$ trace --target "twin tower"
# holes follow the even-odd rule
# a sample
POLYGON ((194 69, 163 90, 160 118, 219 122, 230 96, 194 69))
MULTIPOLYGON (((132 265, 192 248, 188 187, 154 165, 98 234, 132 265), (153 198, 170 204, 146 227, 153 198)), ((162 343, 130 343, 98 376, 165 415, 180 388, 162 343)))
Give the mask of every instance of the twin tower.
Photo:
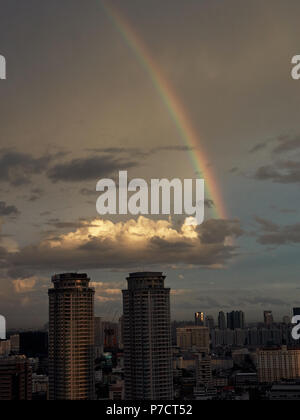
MULTIPOLYGON (((164 286, 165 276, 160 272, 131 273, 127 278, 128 284, 128 289, 123 291, 123 314, 124 318, 123 331, 124 355, 125 397, 128 400, 173 400, 172 349, 171 339, 170 300, 170 289, 164 286)), ((49 394, 50 400, 91 400, 95 399, 94 368, 94 289, 89 286, 90 280, 86 274, 67 273, 53 276, 52 280, 54 287, 49 290, 49 394)))

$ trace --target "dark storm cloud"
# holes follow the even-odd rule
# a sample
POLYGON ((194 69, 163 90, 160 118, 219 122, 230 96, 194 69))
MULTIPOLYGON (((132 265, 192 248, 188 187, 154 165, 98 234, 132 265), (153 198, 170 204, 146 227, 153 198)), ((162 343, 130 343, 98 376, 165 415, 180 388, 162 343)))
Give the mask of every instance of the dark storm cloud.
POLYGON ((18 209, 15 206, 11 205, 7 205, 5 202, 1 201, 0 202, 0 217, 3 216, 17 216, 19 213, 18 209))
POLYGON ((260 225, 261 229, 266 232, 275 232, 279 231, 279 227, 274 223, 270 221, 260 217, 256 216, 255 218, 256 222, 260 225))
MULTIPOLYGON (((255 173, 254 178, 261 181, 269 180, 275 183, 287 184, 298 183, 300 182, 300 161, 290 158, 292 152, 294 153, 298 150, 300 150, 300 136, 291 137, 286 135, 282 135, 274 139, 260 144, 265 146, 269 143, 275 144, 271 150, 272 159, 270 164, 264 165, 258 168, 255 173), (280 154, 281 159, 277 158, 280 154)), ((257 144, 256 148, 260 146, 257 144)))
POLYGON ((194 149, 188 146, 172 145, 167 145, 165 146, 160 146, 153 148, 147 149, 149 148, 125 147, 115 147, 101 148, 87 149, 88 152, 99 153, 106 153, 114 155, 119 154, 121 155, 124 154, 137 157, 149 157, 158 153, 163 152, 188 152, 194 149))
POLYGON ((300 243, 300 223, 290 225, 282 226, 277 225, 267 220, 260 218, 256 218, 257 223, 259 224, 262 231, 262 233, 259 233, 257 241, 263 245, 284 245, 291 244, 300 243))
POLYGON ((201 239, 202 243, 207 244, 215 244, 222 243, 228 237, 238 237, 242 235, 243 231, 240 225, 239 221, 235 220, 232 221, 228 220, 221 220, 211 219, 202 224, 198 229, 198 230, 201 235, 201 239))
POLYGON ((130 168, 138 166, 138 163, 131 160, 118 159, 112 156, 91 156, 91 157, 75 159, 64 163, 58 164, 49 169, 47 176, 54 182, 64 181, 65 182, 78 182, 92 180, 96 180, 105 177, 110 176, 117 171, 122 170, 126 170, 130 168))
POLYGON ((15 186, 20 186, 29 183, 32 175, 39 174, 43 172, 48 167, 50 162, 53 158, 53 156, 47 155, 37 158, 29 154, 6 150, 2 150, 0 153, 0 182, 7 182, 15 186))
POLYGON ((292 183, 300 183, 300 161, 282 161, 274 164, 263 166, 258 169, 255 174, 255 179, 262 181, 263 180, 269 180, 275 183, 287 184, 292 183))
POLYGON ((91 224, 87 225, 84 221, 79 220, 78 222, 67 222, 61 221, 58 219, 51 219, 45 224, 51 226, 58 230, 60 229, 64 229, 73 230, 78 229, 84 226, 87 227, 93 227, 93 225, 91 224))

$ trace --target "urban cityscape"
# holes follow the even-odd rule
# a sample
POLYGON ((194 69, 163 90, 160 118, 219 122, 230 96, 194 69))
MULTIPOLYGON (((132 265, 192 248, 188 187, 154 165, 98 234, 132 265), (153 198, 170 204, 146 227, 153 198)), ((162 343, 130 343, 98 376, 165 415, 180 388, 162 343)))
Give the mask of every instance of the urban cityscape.
MULTIPOLYGON (((161 272, 135 272, 127 276, 128 288, 123 292, 123 314, 116 322, 108 321, 94 314, 94 290, 89 284, 91 279, 84 273, 65 273, 52 276, 53 288, 49 288, 49 322, 43 329, 27 331, 9 331, 6 340, 0 340, 0 400, 92 400, 113 401, 132 400, 136 401, 223 400, 300 400, 300 344, 292 336, 291 315, 287 315, 279 322, 274 320, 271 310, 264 310, 262 323, 248 325, 244 311, 234 310, 226 314, 220 310, 217 321, 207 313, 195 311, 193 321, 170 321, 170 288, 165 287, 166 276, 161 272)), ((293 316, 300 315, 300 308, 293 308, 293 316)))
POLYGON ((262 0, 0 0, 0 401, 99 401, 97 415, 129 414, 133 418, 149 415, 190 415, 204 401, 300 400, 300 121, 300 0, 262 0))

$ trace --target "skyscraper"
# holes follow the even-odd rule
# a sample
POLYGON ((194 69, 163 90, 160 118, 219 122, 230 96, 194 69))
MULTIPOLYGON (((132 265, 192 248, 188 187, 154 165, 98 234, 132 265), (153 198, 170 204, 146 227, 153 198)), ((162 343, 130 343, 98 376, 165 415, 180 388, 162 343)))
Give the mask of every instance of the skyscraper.
POLYGON ((95 354, 95 358, 99 358, 103 352, 103 347, 104 342, 103 338, 102 321, 101 317, 95 317, 94 320, 94 338, 95 354))
POLYGON ((270 325, 271 327, 274 322, 272 311, 264 311, 264 324, 269 327, 270 325))
POLYGON ((218 328, 221 330, 225 330, 226 328, 226 321, 225 314, 222 310, 220 313, 219 311, 218 322, 218 328))
POLYGON ((123 309, 124 313, 123 326, 124 354, 125 389, 125 398, 135 400, 164 400, 173 399, 173 381, 171 335, 170 318, 170 289, 164 287, 165 276, 160 272, 146 272, 142 273, 131 273, 127 279, 128 283, 128 289, 123 291, 123 309))
POLYGON ((89 287, 89 279, 86 274, 78 274, 68 273, 53 276, 52 281, 55 287, 49 290, 49 394, 50 400, 89 400, 94 398, 94 290, 89 287))
POLYGON ((209 330, 215 329, 214 328, 215 326, 215 322, 213 316, 209 315, 208 314, 205 318, 205 323, 204 325, 209 328, 209 330))
POLYGON ((205 324, 205 314, 202 312, 196 312, 195 315, 195 325, 198 326, 204 326, 205 324))
POLYGON ((243 329, 245 325, 245 319, 244 312, 240 311, 232 311, 231 313, 227 313, 227 328, 232 330, 237 329, 243 329))

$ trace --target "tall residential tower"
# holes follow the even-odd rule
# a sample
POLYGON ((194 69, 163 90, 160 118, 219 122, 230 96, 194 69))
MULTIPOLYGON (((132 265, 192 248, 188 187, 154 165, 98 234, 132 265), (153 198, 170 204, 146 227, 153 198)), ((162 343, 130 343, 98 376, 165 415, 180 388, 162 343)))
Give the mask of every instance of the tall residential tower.
POLYGON ((123 325, 124 355, 125 381, 125 398, 133 400, 168 400, 173 399, 172 353, 170 319, 170 289, 164 287, 165 276, 160 272, 147 272, 143 273, 131 273, 128 278, 128 289, 123 291, 123 308, 124 312, 123 325))
POLYGON ((52 281, 55 287, 49 290, 49 400, 90 400, 94 398, 94 290, 89 287, 89 279, 86 274, 80 274, 68 273, 53 276, 52 281))

